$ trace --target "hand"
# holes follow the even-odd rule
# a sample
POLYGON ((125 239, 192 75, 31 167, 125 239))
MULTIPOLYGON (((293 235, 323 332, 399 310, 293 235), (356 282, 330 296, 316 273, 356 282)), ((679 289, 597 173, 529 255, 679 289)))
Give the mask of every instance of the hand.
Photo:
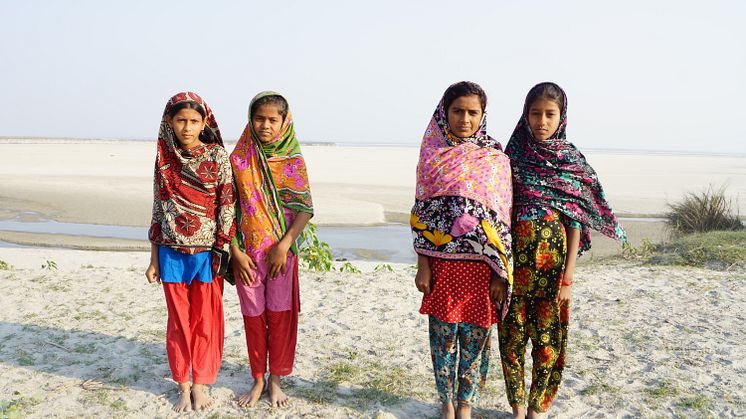
POLYGON ((568 285, 563 285, 561 287, 557 297, 557 302, 561 305, 565 304, 569 304, 571 299, 571 290, 572 286, 568 285))
POLYGON ((505 302, 507 297, 507 283, 504 279, 497 276, 493 274, 491 278, 490 285, 490 298, 496 302, 499 305, 505 302))
POLYGON ((432 286, 432 273, 429 266, 420 266, 417 271, 415 278, 415 284, 418 290, 426 296, 430 294, 432 286))
POLYGON ((254 273, 256 269, 256 265, 250 256, 235 246, 231 246, 232 268, 234 277, 242 281, 245 285, 249 286, 255 281, 254 273))
POLYGON ((149 283, 153 284, 154 283, 160 283, 160 275, 159 268, 158 264, 151 263, 147 269, 146 270, 145 275, 149 283))
POLYGON ((571 299, 571 285, 573 282, 573 277, 572 272, 565 271, 560 279, 561 283, 560 291, 557 296, 557 302, 561 305, 565 304, 569 304, 571 299), (561 285, 563 284, 571 284, 569 285, 561 285))
POLYGON ((269 266, 269 280, 275 279, 281 272, 284 272, 287 261, 287 254, 290 246, 284 238, 275 244, 267 255, 267 259, 269 266))

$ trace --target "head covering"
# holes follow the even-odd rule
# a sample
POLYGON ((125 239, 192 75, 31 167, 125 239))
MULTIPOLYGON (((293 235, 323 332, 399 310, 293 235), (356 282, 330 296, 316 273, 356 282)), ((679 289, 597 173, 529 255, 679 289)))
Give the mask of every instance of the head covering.
POLYGON ((283 208, 287 208, 293 211, 314 214, 306 167, 296 135, 291 112, 288 110, 278 134, 271 142, 264 143, 260 140, 253 126, 251 113, 253 106, 259 99, 269 96, 283 96, 277 92, 265 91, 254 97, 249 105, 248 122, 230 158, 233 169, 240 200, 241 215, 239 225, 240 240, 246 250, 257 256, 263 256, 272 245, 281 239, 287 230, 283 208))
POLYGON ((559 127, 548 140, 540 141, 535 139, 528 121, 528 114, 530 105, 528 96, 523 108, 523 112, 506 148, 506 154, 510 157, 513 174, 514 206, 547 206, 557 210, 582 225, 579 255, 591 248, 590 227, 609 237, 626 242, 626 234, 618 222, 606 198, 596 173, 579 150, 570 142, 566 140, 567 112, 567 95, 557 84, 547 82, 536 85, 532 90, 548 85, 554 86, 563 95, 559 127))
POLYGON ((417 170, 416 200, 411 215, 411 222, 415 251, 420 254, 447 259, 484 261, 499 276, 512 284, 512 261, 510 227, 512 192, 510 178, 510 164, 499 143, 486 134, 486 117, 483 118, 475 134, 467 138, 459 138, 450 134, 443 97, 437 107, 423 137, 417 170))
POLYGON ((173 96, 167 103, 162 116, 157 143, 157 153, 155 165, 153 218, 148 236, 153 243, 191 247, 226 247, 233 235, 235 198, 231 170, 218 126, 211 109, 200 96, 192 92, 182 92, 173 96), (184 102, 196 103, 204 109, 206 125, 200 135, 200 140, 203 144, 189 150, 181 150, 175 133, 168 123, 169 114, 175 106, 184 102))

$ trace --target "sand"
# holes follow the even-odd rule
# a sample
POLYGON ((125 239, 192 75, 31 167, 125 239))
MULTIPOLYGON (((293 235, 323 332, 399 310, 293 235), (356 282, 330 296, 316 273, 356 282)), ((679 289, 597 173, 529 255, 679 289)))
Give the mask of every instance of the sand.
MULTIPOLYGON (((0 249, 0 260, 14 266, 0 272, 0 307, 0 408, 23 417, 175 417, 170 408, 177 396, 165 359, 165 302, 159 285, 148 285, 143 275, 148 255, 140 252, 101 252, 49 249, 0 249), (41 267, 55 262, 57 270, 41 267)), ((742 327, 746 320, 746 271, 716 272, 698 269, 649 267, 625 261, 581 266, 576 272, 567 371, 551 417, 741 417, 746 414, 746 330, 742 327)), ((293 376, 285 381, 286 392, 293 400, 288 409, 271 409, 264 398, 256 408, 240 409, 235 397, 248 389, 249 377, 241 317, 234 288, 228 286, 225 293, 226 333, 224 362, 217 382, 209 392, 217 403, 209 412, 182 415, 187 417, 324 418, 371 417, 424 418, 437 416, 438 404, 430 365, 426 317, 417 313, 420 297, 413 284, 414 269, 409 265, 393 265, 391 273, 374 263, 353 263, 362 273, 320 273, 300 271, 302 310, 300 319, 298 352, 293 376)), ((474 417, 509 418, 497 352, 493 352, 489 382, 474 417)))
MULTIPOLYGON (((165 358, 165 302, 159 286, 147 284, 143 274, 149 258, 145 241, 0 231, 0 240, 34 246, 27 248, 0 248, 0 350, 0 417, 173 417, 170 407, 177 395, 165 358), (117 252, 64 250, 59 247, 110 249, 117 252)), ((745 287, 746 271, 715 272, 698 269, 647 267, 628 261, 609 262, 596 257, 619 252, 616 243, 596 236, 592 253, 582 258, 576 273, 568 369, 551 417, 741 417, 746 415, 745 287)), ((290 409, 270 409, 265 402, 250 410, 239 409, 234 399, 250 385, 240 311, 234 289, 228 286, 225 293, 226 331, 224 363, 217 383, 210 389, 217 405, 207 413, 183 415, 189 417, 353 417, 404 418, 437 417, 438 408, 429 355, 426 318, 417 313, 420 297, 413 284, 412 265, 352 261, 352 265, 363 273, 301 271, 302 309, 295 373, 284 384, 293 401, 290 409)), ((150 218, 154 145, 145 141, 53 141, 0 139, 0 220, 36 220, 146 227, 150 218)), ((411 147, 344 147, 308 146, 304 148, 315 200, 317 225, 359 226, 407 220, 412 201, 418 149, 411 147)), ((711 184, 727 184, 730 196, 746 195, 746 157, 621 154, 590 151, 585 154, 598 171, 612 204, 621 215, 657 215, 688 191, 697 191, 711 184)), ((475 417, 508 417, 498 355, 494 352, 491 376, 475 417)), ((661 223, 627 220, 625 225, 635 243, 666 238, 661 223)), ((740 214, 746 214, 746 200, 740 199, 740 214)))
MULTIPOLYGON (((53 220, 61 222, 126 226, 147 226, 151 217, 154 145, 146 141, 113 141, 0 139, 0 220, 53 220)), ((362 226, 379 225, 389 222, 407 223, 413 199, 418 149, 414 147, 360 147, 307 145, 303 147, 307 162, 316 211, 313 222, 321 226, 362 226)), ((590 150, 584 153, 598 172, 610 201, 620 216, 659 216, 667 210, 667 203, 679 201, 686 192, 699 192, 710 185, 726 185, 729 197, 746 197, 746 156, 656 154, 607 152, 590 150)), ((8 232, 0 229, 0 241, 37 246, 47 245, 81 249, 108 250, 147 250, 149 244, 144 240, 91 239, 84 236, 8 232)), ((656 242, 666 238, 662 223, 625 220, 624 224, 634 245, 639 245, 644 238, 656 242)), ((589 258, 618 253, 619 245, 598 235, 589 258)), ((741 214, 746 214, 746 198, 734 201, 741 214)))
MULTIPOLYGON (((56 221, 131 226, 145 226, 149 223, 152 200, 152 177, 155 146, 147 141, 79 141, 9 140, 0 140, 0 219, 15 218, 19 213, 31 211, 56 221)), ((306 157, 316 212, 314 222, 320 225, 375 225, 390 221, 407 222, 413 199, 418 149, 414 147, 371 147, 305 146, 303 150, 306 157)), ((587 150, 586 155, 599 174, 608 198, 619 215, 659 215, 665 212, 667 203, 676 202, 688 191, 697 192, 710 185, 727 185, 728 195, 741 198, 737 204, 741 214, 746 214, 746 156, 706 156, 651 154, 623 154, 587 150)))

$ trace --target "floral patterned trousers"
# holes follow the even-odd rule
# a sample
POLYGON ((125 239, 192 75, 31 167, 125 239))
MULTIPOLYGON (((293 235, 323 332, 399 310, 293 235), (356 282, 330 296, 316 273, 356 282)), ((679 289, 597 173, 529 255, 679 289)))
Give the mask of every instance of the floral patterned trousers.
POLYGON ((499 345, 508 401, 512 407, 526 404, 524 369, 525 352, 528 340, 532 342, 531 354, 533 362, 532 379, 527 406, 537 412, 544 412, 549 409, 559 390, 565 361, 569 320, 569 304, 559 304, 556 299, 564 269, 566 249, 565 228, 557 218, 523 221, 518 221, 514 227, 515 274, 514 281, 515 293, 512 298, 507 316, 498 326, 499 345))
POLYGON ((491 328, 484 328, 468 323, 450 323, 442 322, 430 314, 429 319, 429 331, 431 351, 435 380, 440 400, 444 404, 454 402, 454 395, 459 403, 472 404, 479 400, 478 389, 484 386, 489 367, 491 328), (455 378, 458 370, 458 380, 455 378))

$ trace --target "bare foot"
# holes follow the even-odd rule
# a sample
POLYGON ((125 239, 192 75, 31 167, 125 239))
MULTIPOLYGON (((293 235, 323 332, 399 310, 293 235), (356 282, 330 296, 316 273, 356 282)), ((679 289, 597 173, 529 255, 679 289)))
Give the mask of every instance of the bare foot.
POLYGON ((514 419, 526 419, 526 410, 524 406, 514 405, 516 406, 512 406, 513 416, 514 419))
POLYGON ((532 419, 543 419, 547 417, 547 413, 545 412, 543 413, 539 413, 533 410, 534 409, 529 409, 528 412, 527 418, 532 419))
POLYGON ((456 414, 457 419, 471 419, 471 413, 472 409, 470 404, 459 402, 456 414))
POLYGON ((190 386, 188 382, 183 383, 179 383, 179 399, 174 405, 172 409, 176 412, 180 413, 183 412, 187 412, 192 410, 190 386))
POLYGON ((442 406, 441 419, 455 419, 455 408, 452 402, 446 402, 448 403, 443 403, 442 406))
POLYGON ((213 400, 209 398, 205 392, 206 386, 201 384, 195 384, 192 388, 191 394, 193 398, 194 404, 194 409, 198 411, 203 410, 213 405, 213 400))
POLYGON ((254 384, 250 390, 246 393, 240 396, 238 401, 239 407, 254 407, 258 401, 260 399, 265 387, 265 379, 263 375, 259 378, 255 379, 254 384))
POLYGON ((270 375, 268 389, 270 406, 283 408, 289 406, 289 399, 287 395, 283 392, 280 386, 280 376, 276 375, 270 375))

